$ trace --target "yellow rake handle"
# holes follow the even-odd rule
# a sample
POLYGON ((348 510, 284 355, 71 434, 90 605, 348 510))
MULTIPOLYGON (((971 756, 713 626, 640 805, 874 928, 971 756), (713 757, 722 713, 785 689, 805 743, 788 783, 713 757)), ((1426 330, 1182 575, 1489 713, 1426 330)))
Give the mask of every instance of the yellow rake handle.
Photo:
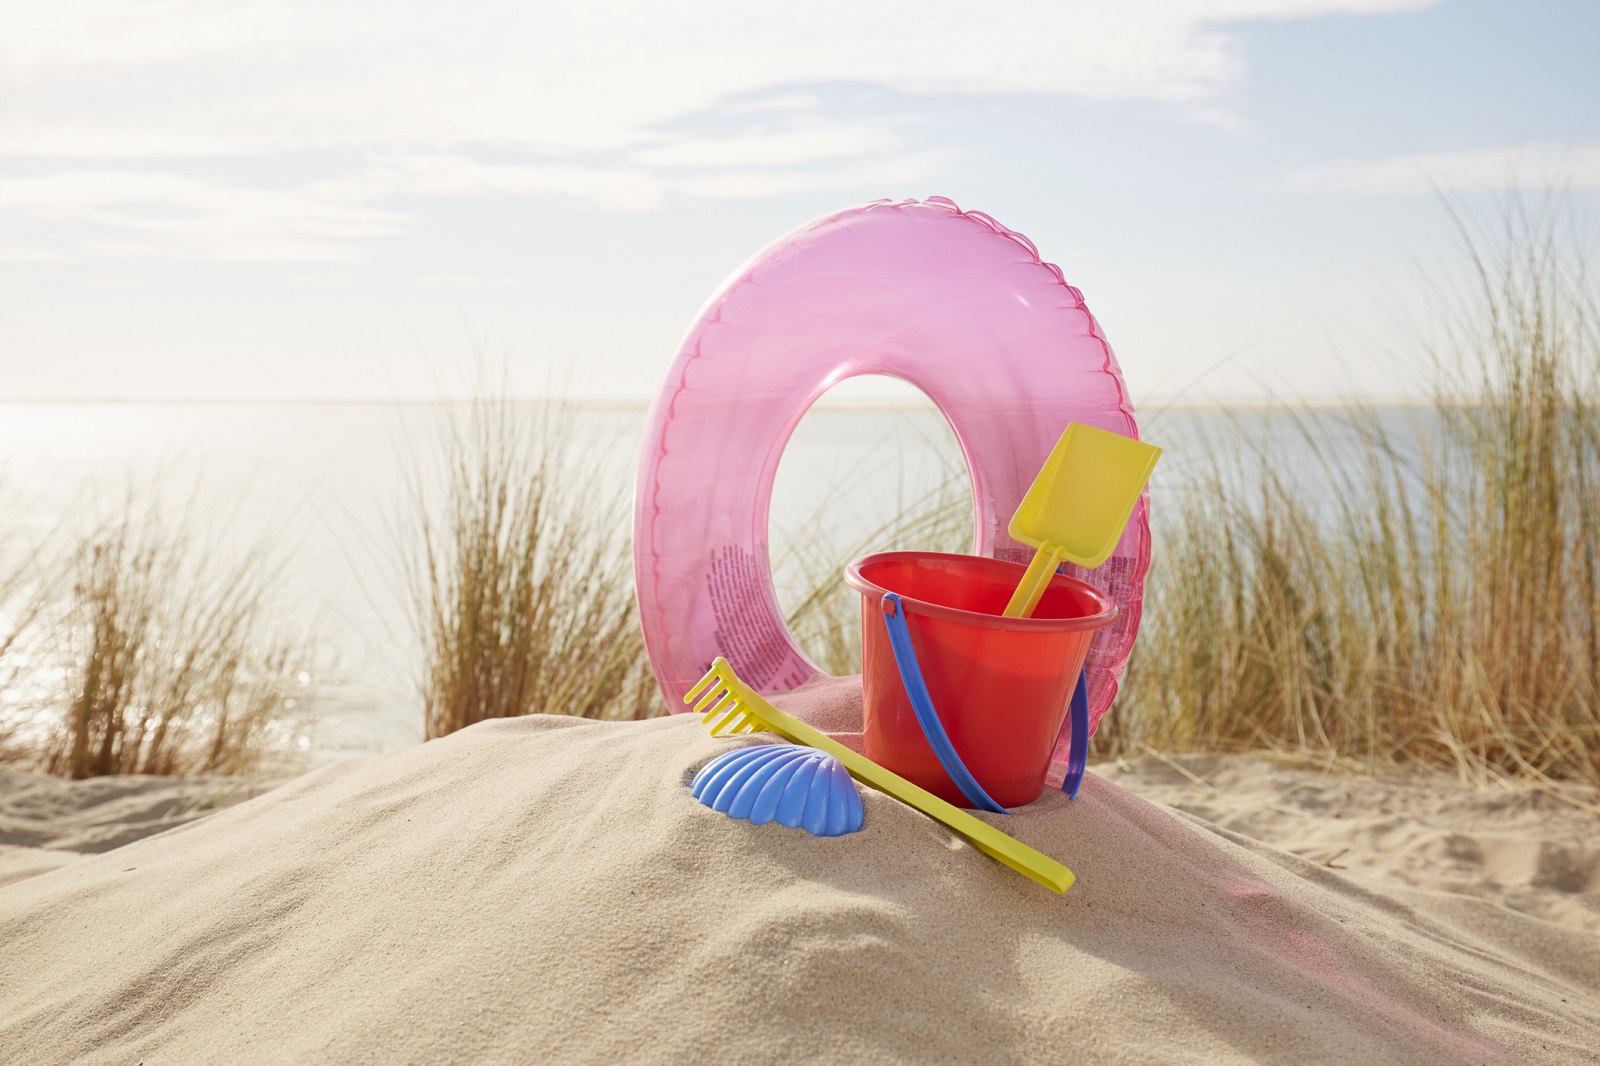
POLYGON ((1063 893, 1075 883, 1075 875, 1064 865, 932 794, 772 706, 742 682, 724 658, 717 657, 708 673, 685 695, 684 702, 691 705, 711 687, 713 680, 720 680, 743 707, 747 715, 764 723, 768 731, 774 732, 795 743, 820 750, 838 759, 852 776, 939 821, 966 838, 981 851, 1057 893, 1063 893))

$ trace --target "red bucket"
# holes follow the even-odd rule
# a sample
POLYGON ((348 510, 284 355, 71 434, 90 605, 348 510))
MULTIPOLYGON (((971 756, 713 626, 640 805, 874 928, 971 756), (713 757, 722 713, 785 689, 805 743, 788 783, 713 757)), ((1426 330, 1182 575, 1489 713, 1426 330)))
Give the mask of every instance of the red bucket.
POLYGON ((846 581, 862 594, 865 755, 956 806, 973 806, 944 770, 924 734, 907 695, 885 625, 881 599, 889 592, 899 596, 912 644, 933 704, 956 752, 986 793, 1005 808, 1028 804, 1038 797, 1094 632, 1114 621, 1118 610, 1106 595, 1080 580, 1054 575, 1031 618, 1006 618, 1001 615, 1027 567, 1019 564, 975 556, 924 552, 888 552, 868 556, 847 566, 846 581))

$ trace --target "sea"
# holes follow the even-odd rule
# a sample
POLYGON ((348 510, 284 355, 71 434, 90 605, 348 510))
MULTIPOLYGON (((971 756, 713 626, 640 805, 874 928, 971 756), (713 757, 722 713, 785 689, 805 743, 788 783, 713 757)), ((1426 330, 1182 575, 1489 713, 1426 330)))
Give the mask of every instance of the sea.
MULTIPOLYGON (((311 647, 306 725, 282 741, 315 763, 417 743, 422 738, 421 655, 404 558, 415 538, 419 502, 437 471, 445 433, 467 413, 465 405, 444 403, 104 403, 0 403, 0 566, 22 569, 124 511, 151 513, 189 530, 206 565, 224 569, 252 554, 269 562, 271 624, 311 647)), ((807 414, 785 450, 774 489, 768 532, 775 560, 801 541, 811 559, 834 557, 839 568, 901 509, 950 485, 963 492, 964 465, 950 427, 930 404, 860 405, 821 403, 807 414)), ((1158 525, 1162 499, 1201 487, 1215 450, 1236 438, 1265 444, 1251 461, 1316 477, 1318 458, 1307 437, 1337 444, 1350 430, 1340 408, 1296 410, 1169 406, 1140 414, 1141 434, 1166 449, 1151 485, 1152 515, 1158 525), (1326 422, 1309 436, 1303 429, 1307 418, 1326 422)), ((570 442, 604 472, 596 492, 614 494, 625 522, 647 405, 570 405, 570 442)), ((779 566, 774 577, 781 605, 798 603, 805 574, 779 566)), ((1417 410, 1392 406, 1377 413, 1405 441, 1417 410)), ((26 684, 46 685, 60 670, 38 663, 26 684)), ((543 404, 518 405, 527 418, 542 417, 543 404)))

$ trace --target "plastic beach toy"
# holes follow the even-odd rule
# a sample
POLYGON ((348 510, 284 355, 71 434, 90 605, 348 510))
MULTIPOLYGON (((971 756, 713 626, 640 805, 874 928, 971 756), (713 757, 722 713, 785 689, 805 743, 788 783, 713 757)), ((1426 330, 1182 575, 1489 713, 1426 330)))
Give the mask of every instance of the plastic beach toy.
MULTIPOLYGON (((788 632, 772 586, 766 525, 773 482, 786 442, 809 406, 833 385, 854 375, 883 374, 906 380, 929 396, 948 420, 964 451, 974 489, 974 553, 1026 564, 1034 551, 1008 534, 1008 522, 1066 424, 1074 421, 1136 439, 1138 429, 1117 362, 1080 293, 1019 234, 939 197, 923 201, 876 202, 820 218, 777 240, 744 265, 712 296, 686 336, 648 419, 636 486, 634 561, 641 622, 656 678, 672 705, 718 655, 724 654, 757 691, 792 689, 819 672, 788 632)), ((1094 573, 1071 571, 1103 592, 1119 612, 1093 643, 1087 662, 1091 725, 1110 705, 1138 627, 1151 540, 1142 500, 1110 558, 1094 573)))
POLYGON ((887 552, 860 559, 846 568, 845 581, 862 594, 862 616, 865 753, 869 758, 950 803, 997 812, 1032 802, 1039 797, 1092 637, 1115 620, 1117 610, 1106 595, 1082 581, 1055 574, 1043 592, 1034 618, 1005 618, 1001 613, 1026 568, 1021 564, 964 555, 924 552, 887 552))
POLYGON ((1072 872, 1060 863, 895 774, 772 706, 741 681, 726 659, 717 656, 706 675, 690 688, 683 700, 710 725, 713 735, 740 735, 758 730, 774 732, 793 742, 818 749, 837 758, 854 778, 919 810, 966 837, 978 849, 1055 892, 1063 893, 1076 881, 1072 872))
POLYGON ((1036 548, 1034 557, 1003 613, 1009 617, 1029 617, 1061 559, 1089 568, 1097 567, 1111 555, 1162 451, 1152 445, 1074 422, 1067 427, 1014 514, 1008 530, 1013 538, 1036 548))
POLYGON ((863 806, 854 782, 838 759, 813 748, 789 743, 740 748, 717 756, 697 773, 691 784, 691 794, 705 806, 757 825, 773 822, 823 837, 844 835, 858 831, 863 823, 863 806))

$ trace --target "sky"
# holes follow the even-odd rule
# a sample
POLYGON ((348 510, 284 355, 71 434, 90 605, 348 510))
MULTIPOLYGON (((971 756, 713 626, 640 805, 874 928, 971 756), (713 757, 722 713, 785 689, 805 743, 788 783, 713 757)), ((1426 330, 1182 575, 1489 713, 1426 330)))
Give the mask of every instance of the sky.
POLYGON ((1433 283, 1461 260, 1444 202, 1489 215, 1507 190, 1562 186, 1580 223, 1600 208, 1600 3, 1533 0, 1157 0, 954 3, 941 0, 705 0, 494 3, 0 0, 0 399, 431 399, 468 393, 479 360, 506 361, 519 391, 612 400, 649 400, 705 299, 751 254, 808 219, 872 199, 943 195, 1027 235, 1085 296, 1117 353, 1136 401, 1416 393, 1420 379, 1413 334, 1433 283))

